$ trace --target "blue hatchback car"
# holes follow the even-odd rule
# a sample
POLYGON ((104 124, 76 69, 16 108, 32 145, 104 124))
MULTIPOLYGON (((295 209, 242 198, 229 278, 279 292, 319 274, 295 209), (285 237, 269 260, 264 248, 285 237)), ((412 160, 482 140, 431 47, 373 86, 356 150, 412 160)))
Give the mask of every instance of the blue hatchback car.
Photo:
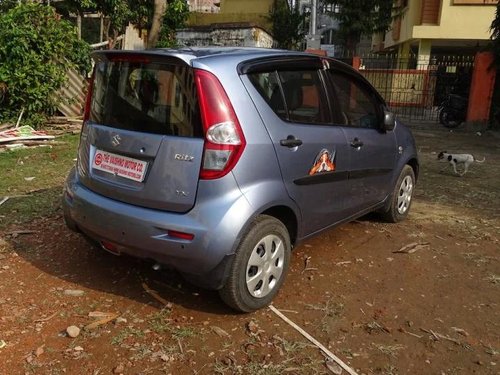
POLYGON ((333 59, 292 51, 237 48, 190 48, 176 50, 110 51, 94 53, 95 67, 86 105, 77 162, 66 181, 63 199, 64 216, 67 226, 82 233, 110 252, 151 259, 180 271, 189 281, 204 287, 218 290, 223 300, 234 309, 246 312, 256 310, 270 303, 284 282, 292 248, 308 237, 376 210, 391 223, 405 219, 409 212, 419 167, 414 140, 409 130, 395 119, 378 93, 361 75, 350 67, 333 59))

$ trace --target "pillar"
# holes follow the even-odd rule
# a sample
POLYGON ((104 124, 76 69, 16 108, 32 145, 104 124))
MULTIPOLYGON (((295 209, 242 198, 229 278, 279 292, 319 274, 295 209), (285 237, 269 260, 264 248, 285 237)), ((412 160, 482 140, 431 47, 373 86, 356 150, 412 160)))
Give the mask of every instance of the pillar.
POLYGON ((421 39, 419 42, 418 58, 417 63, 417 69, 422 70, 427 70, 429 65, 430 61, 431 54, 432 40, 428 39, 421 39))
POLYGON ((467 122, 480 122, 484 123, 488 121, 489 117, 492 98, 495 82, 496 70, 492 67, 494 57, 492 53, 488 52, 478 52, 475 57, 474 66, 470 90, 469 97, 467 117, 467 122))
POLYGON ((404 42, 404 43, 399 44, 397 60, 398 58, 397 65, 397 69, 408 69, 409 64, 410 50, 410 43, 408 42, 404 42))

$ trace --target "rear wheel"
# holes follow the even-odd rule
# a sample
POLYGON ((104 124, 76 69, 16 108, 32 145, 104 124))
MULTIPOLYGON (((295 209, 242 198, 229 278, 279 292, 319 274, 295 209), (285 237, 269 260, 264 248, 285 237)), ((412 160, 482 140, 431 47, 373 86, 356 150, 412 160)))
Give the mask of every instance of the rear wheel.
POLYGON ((382 214, 383 218, 388 221, 394 223, 404 220, 408 214, 411 206, 415 183, 415 175, 411 166, 405 165, 400 174, 392 195, 389 209, 382 214))
POLYGON ((456 118, 456 116, 445 109, 442 109, 440 113, 439 114, 439 120, 441 124, 448 128, 455 128, 459 126, 462 122, 462 121, 456 118))
POLYGON ((291 245, 288 231, 281 221, 269 216, 263 215, 256 218, 247 232, 242 239, 236 253, 228 279, 219 293, 223 301, 234 309, 243 312, 250 312, 261 308, 269 304, 277 293, 285 278, 290 259, 291 245))

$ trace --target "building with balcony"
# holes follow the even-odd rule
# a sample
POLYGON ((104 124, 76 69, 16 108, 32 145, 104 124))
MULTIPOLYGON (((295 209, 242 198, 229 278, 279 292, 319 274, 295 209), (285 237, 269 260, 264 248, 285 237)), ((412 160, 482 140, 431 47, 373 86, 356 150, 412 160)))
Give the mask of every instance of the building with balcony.
POLYGON ((483 46, 487 44, 490 36, 489 28, 494 17, 497 0, 397 0, 396 4, 400 7, 395 16, 391 29, 384 35, 375 35, 372 41, 372 50, 379 52, 393 52, 402 55, 417 55, 419 60, 428 59, 430 55, 463 54, 474 54, 483 46))

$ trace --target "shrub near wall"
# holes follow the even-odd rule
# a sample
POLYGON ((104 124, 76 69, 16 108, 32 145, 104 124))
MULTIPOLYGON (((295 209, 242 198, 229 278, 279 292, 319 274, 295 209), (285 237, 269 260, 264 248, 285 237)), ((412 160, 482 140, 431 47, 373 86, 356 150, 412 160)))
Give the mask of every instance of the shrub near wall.
POLYGON ((52 7, 33 3, 19 5, 0 15, 0 89, 0 123, 15 120, 24 109, 23 124, 39 125, 46 115, 52 114, 59 99, 53 95, 65 82, 65 71, 70 67, 86 71, 90 68, 89 49, 87 44, 78 40, 75 28, 69 23, 61 19, 52 7))

